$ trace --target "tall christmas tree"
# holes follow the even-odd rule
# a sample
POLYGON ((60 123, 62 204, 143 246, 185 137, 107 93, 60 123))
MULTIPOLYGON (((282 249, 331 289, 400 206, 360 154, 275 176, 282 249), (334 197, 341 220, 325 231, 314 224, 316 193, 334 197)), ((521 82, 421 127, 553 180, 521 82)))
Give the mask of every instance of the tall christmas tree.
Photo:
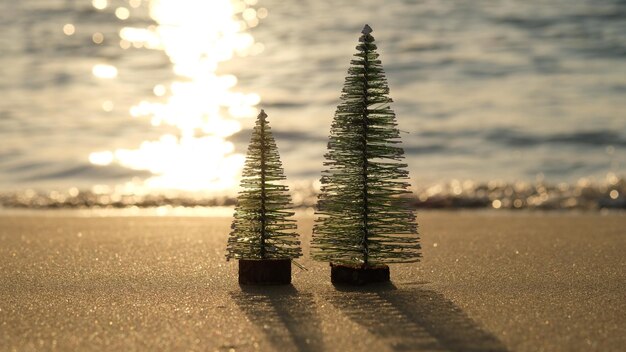
MULTIPOLYGON (((337 108, 331 128, 324 170, 321 179, 321 192, 318 199, 317 217, 313 232, 312 247, 312 257, 317 260, 331 262, 333 281, 341 281, 341 267, 368 269, 385 267, 386 277, 369 279, 367 275, 360 281, 387 281, 390 273, 384 263, 417 262, 421 255, 415 213, 408 205, 409 186, 403 149, 397 145, 401 142, 394 113, 390 107, 389 89, 370 27, 365 25, 345 81, 340 104, 337 108)), ((362 275, 354 272, 348 272, 349 276, 362 275)))
POLYGON ((287 210, 291 203, 288 187, 278 182, 285 179, 278 151, 265 112, 261 110, 253 130, 242 175, 241 187, 235 212, 227 247, 227 259, 239 259, 239 279, 241 283, 286 283, 290 282, 291 268, 291 259, 301 256, 300 242, 297 233, 290 231, 296 229, 295 219, 289 219, 294 213, 287 210), (289 281, 285 282, 287 273, 289 281), (288 266, 289 272, 285 271, 288 266))

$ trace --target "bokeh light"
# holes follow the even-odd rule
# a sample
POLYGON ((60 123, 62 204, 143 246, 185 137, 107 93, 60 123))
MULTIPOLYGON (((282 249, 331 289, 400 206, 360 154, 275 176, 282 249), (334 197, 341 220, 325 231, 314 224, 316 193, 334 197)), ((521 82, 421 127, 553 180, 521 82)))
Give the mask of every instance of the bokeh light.
POLYGON ((65 35, 70 36, 74 34, 75 32, 75 27, 73 24, 69 23, 63 26, 63 31, 65 35))
POLYGON ((93 0, 92 2, 92 6, 97 9, 100 10, 102 10, 108 7, 108 1, 106 0, 93 0))

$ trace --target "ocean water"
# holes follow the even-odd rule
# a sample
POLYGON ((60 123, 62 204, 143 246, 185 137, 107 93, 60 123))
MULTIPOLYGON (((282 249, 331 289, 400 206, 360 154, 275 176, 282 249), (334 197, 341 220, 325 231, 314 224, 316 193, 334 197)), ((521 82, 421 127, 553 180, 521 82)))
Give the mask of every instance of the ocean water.
POLYGON ((417 201, 422 206, 489 206, 499 208, 624 206, 626 163, 626 1, 613 0, 406 1, 150 0, 23 0, 0 2, 0 202, 6 206, 98 206, 209 205, 232 203, 255 115, 261 107, 268 113, 296 204, 313 205, 330 126, 348 65, 364 23, 372 25, 389 83, 417 201))

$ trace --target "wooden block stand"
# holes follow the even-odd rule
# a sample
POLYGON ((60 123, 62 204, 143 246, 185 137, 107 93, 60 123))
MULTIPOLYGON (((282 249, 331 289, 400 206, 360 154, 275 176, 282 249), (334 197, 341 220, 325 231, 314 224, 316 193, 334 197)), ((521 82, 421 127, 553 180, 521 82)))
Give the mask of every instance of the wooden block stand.
POLYGON ((343 264, 335 264, 331 263, 331 283, 337 284, 364 285, 370 283, 390 282, 390 271, 388 265, 366 266, 368 267, 360 266, 351 266, 343 264))
POLYGON ((291 259, 239 259, 239 284, 246 285, 287 285, 291 283, 291 259))

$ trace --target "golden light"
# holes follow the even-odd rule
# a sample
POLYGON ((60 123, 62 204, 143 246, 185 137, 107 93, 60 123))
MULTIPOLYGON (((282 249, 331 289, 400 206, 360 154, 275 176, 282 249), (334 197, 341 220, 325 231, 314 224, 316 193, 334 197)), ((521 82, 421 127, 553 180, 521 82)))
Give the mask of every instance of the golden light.
POLYGON ((69 23, 63 26, 63 31, 65 35, 70 36, 74 34, 75 32, 75 27, 73 24, 69 23))
POLYGON ((97 77, 99 78, 110 79, 117 77, 118 73, 118 72, 117 68, 111 65, 103 64, 97 64, 93 66, 92 70, 92 74, 97 77))
POLYGON ((247 8, 249 9, 244 10, 242 14, 242 17, 247 21, 249 21, 256 18, 257 14, 255 9, 251 8, 247 8))
POLYGON ((155 95, 160 97, 165 95, 166 93, 166 89, 164 85, 160 84, 158 85, 156 85, 153 89, 153 91, 155 95))
POLYGON ((156 175, 145 182, 145 186, 152 188, 173 188, 192 191, 197 190, 221 190, 234 188, 237 184, 237 178, 244 160, 243 155, 233 153, 234 147, 232 143, 226 142, 220 137, 212 136, 197 138, 189 137, 180 139, 172 135, 164 135, 157 141, 144 141, 138 149, 131 150, 123 149, 115 150, 114 157, 121 165, 134 169, 147 170, 156 175), (202 155, 202 160, 198 159, 198 155, 202 155))
POLYGON ((90 154, 89 159, 90 162, 95 165, 105 166, 111 164, 113 161, 113 153, 109 151, 104 151, 102 152, 94 152, 90 154))
MULTIPOLYGON (((154 176, 144 181, 142 186, 150 189, 159 188, 168 189, 222 191, 235 189, 245 158, 242 154, 236 152, 234 145, 226 139, 242 129, 239 119, 253 117, 257 112, 256 106, 261 98, 255 93, 244 93, 233 91, 239 80, 233 75, 216 73, 219 63, 229 60, 235 55, 244 56, 262 51, 264 47, 253 38, 240 24, 242 19, 249 23, 258 22, 256 10, 249 8, 254 1, 213 0, 209 1, 183 0, 153 0, 149 2, 149 15, 159 25, 142 28, 128 26, 120 30, 120 47, 125 48, 133 47, 164 51, 170 59, 173 72, 178 78, 172 82, 159 84, 153 87, 154 97, 140 101, 129 110, 132 118, 145 118, 153 126, 174 126, 178 131, 177 135, 165 134, 157 140, 142 142, 136 149, 119 149, 108 153, 98 152, 90 154, 90 162, 99 165, 117 164, 135 170, 145 170, 151 172, 154 176)), ((94 75, 102 77, 103 69, 94 69, 94 75)), ((130 7, 139 7, 141 1, 130 2, 130 7)), ((121 19, 117 8, 116 16, 121 19)))
POLYGON ((92 2, 92 6, 97 9, 100 10, 101 10, 105 9, 108 5, 108 1, 106 0, 93 0, 92 2))
POLYGON ((128 43, 128 45, 140 43, 144 46, 148 48, 155 49, 160 49, 161 42, 158 35, 154 29, 150 29, 127 27, 121 29, 119 34, 124 42, 128 43))
POLYGON ((116 17, 121 20, 125 20, 129 18, 130 14, 129 10, 127 8, 123 7, 118 7, 117 9, 116 7, 115 13, 116 17))

